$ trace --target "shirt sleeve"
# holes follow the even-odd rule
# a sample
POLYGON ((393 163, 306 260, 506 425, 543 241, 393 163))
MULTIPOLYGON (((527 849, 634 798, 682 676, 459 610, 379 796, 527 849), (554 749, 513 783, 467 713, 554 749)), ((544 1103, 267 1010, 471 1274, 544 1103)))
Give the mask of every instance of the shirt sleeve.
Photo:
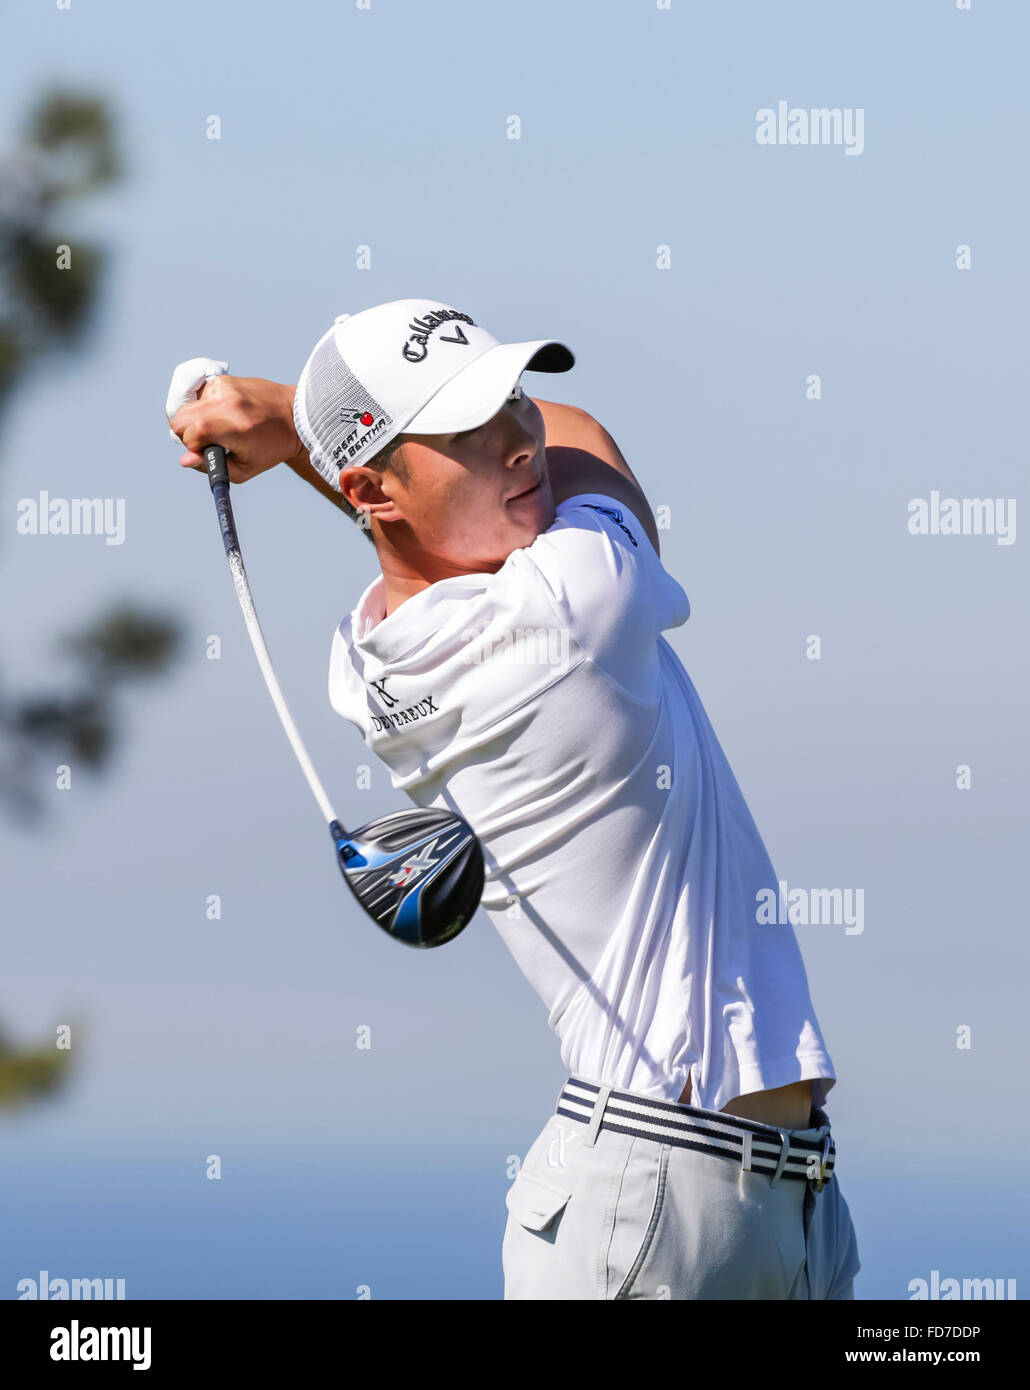
POLYGON ((556 521, 523 552, 541 583, 546 586, 551 604, 577 644, 611 679, 645 699, 653 695, 658 640, 663 630, 684 624, 691 611, 684 589, 666 572, 653 546, 634 515, 614 499, 600 494, 582 494, 566 500, 556 508, 556 521))

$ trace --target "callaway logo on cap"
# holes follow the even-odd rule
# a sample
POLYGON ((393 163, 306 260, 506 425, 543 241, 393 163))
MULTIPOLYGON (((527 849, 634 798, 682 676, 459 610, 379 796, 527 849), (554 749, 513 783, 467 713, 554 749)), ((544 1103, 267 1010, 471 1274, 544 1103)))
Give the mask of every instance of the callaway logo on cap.
POLYGON ((367 461, 399 433, 444 434, 476 428, 493 417, 511 394, 523 371, 564 372, 573 366, 576 358, 564 344, 551 340, 503 344, 467 315, 436 300, 408 299, 385 303, 352 315, 340 315, 315 347, 301 373, 293 403, 296 430, 318 472, 335 488, 342 469, 367 461))

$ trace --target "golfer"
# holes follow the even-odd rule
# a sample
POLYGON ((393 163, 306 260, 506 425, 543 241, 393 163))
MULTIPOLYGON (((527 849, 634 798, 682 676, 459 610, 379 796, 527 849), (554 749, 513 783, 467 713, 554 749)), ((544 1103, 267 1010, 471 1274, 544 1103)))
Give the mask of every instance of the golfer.
POLYGON ((204 443, 222 444, 236 485, 284 461, 357 522, 375 547, 380 570, 333 636, 328 695, 415 804, 457 811, 479 835, 487 868, 482 905, 546 1007, 569 1076, 509 1191, 502 1261, 508 1299, 850 1299, 859 1262, 853 1224, 836 1176, 836 1150, 824 1104, 835 1079, 792 926, 772 923, 759 905, 778 896, 777 874, 691 681, 663 634, 689 619, 688 597, 662 565, 652 507, 610 434, 584 410, 529 396, 522 373, 563 373, 575 364, 569 348, 553 340, 500 343, 471 314, 437 301, 410 298, 340 316, 315 346, 296 387, 225 374, 227 364, 196 358, 175 371, 167 409, 186 466, 201 467, 204 443))

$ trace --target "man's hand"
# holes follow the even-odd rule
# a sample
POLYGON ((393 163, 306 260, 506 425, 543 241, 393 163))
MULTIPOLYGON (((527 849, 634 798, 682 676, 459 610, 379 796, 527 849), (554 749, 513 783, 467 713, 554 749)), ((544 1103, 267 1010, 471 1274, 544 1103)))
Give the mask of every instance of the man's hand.
POLYGON ((202 450, 206 444, 217 443, 226 449, 230 481, 234 484, 242 483, 283 462, 303 474, 310 470, 307 452, 300 443, 294 427, 292 410, 295 387, 259 378, 245 378, 222 375, 210 378, 200 389, 198 399, 180 407, 169 423, 187 451, 180 458, 181 466, 204 470, 202 450))

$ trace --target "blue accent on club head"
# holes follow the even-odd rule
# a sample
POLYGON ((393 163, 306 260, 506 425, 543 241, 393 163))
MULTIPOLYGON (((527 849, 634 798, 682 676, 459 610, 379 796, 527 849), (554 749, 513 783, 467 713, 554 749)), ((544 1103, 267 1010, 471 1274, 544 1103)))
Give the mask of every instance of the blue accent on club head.
POLYGON ((419 908, 419 900, 426 881, 422 881, 402 900, 395 914, 390 934, 413 946, 420 947, 424 945, 421 929, 421 916, 419 908))
POLYGON ((458 817, 422 808, 418 811, 395 813, 349 833, 337 819, 329 827, 342 875, 364 909, 382 930, 404 944, 421 950, 441 944, 459 933, 470 918, 482 890, 483 872, 482 854, 471 828, 458 817), (448 896, 441 902, 438 886, 441 876, 456 857, 469 852, 470 843, 475 854, 462 872, 467 876, 446 890, 457 894, 453 910, 448 896), (394 847, 387 849, 378 847, 384 843, 394 847), (406 879, 416 879, 406 888, 406 879), (432 920, 424 920, 428 910, 432 920))
POLYGON ((441 838, 440 829, 434 829, 409 842, 400 850, 376 850, 364 845, 359 849, 356 845, 361 844, 347 837, 336 840, 336 846, 345 872, 353 869, 380 868, 412 856, 424 845, 441 838), (347 849, 351 850, 349 854, 343 853, 347 849))

